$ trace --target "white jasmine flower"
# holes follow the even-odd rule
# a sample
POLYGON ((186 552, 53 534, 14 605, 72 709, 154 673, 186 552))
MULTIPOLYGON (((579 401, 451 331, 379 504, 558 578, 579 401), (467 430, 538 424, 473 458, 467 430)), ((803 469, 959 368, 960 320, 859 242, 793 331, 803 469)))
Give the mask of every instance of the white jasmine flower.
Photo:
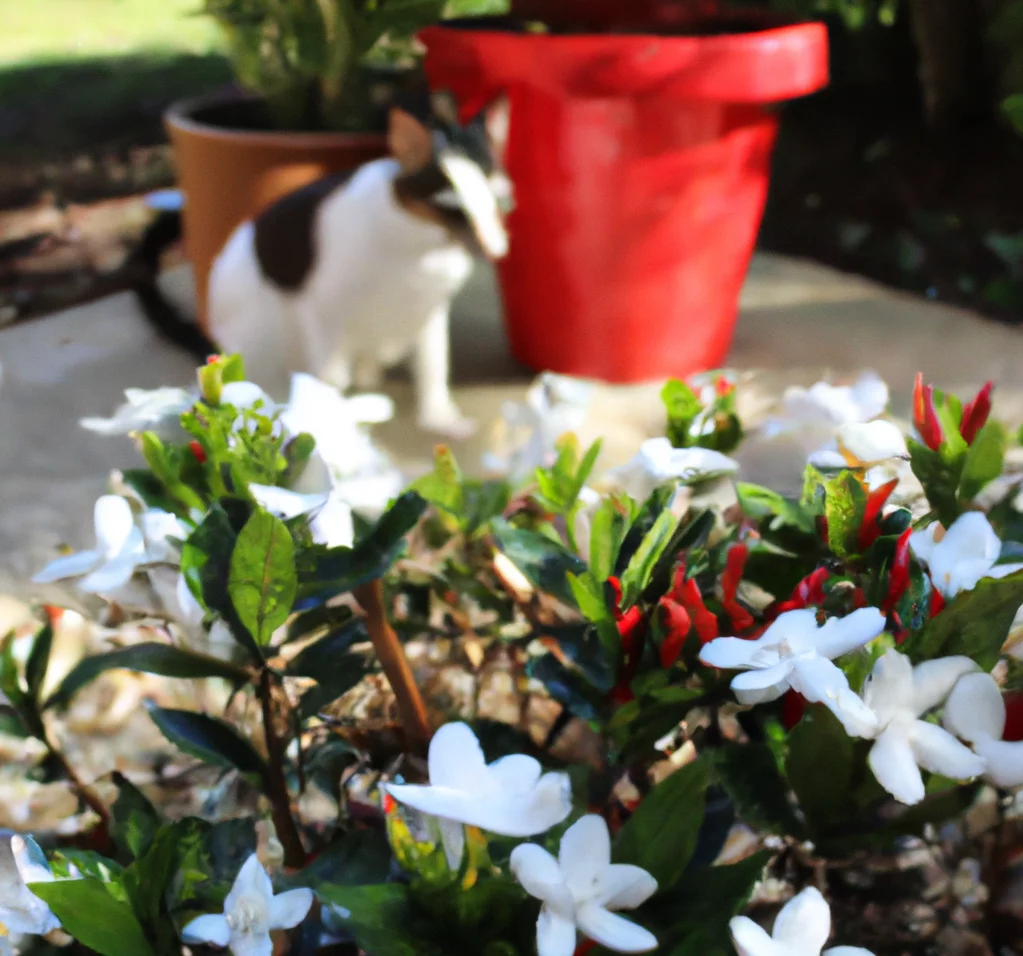
POLYGON ((95 548, 60 557, 50 563, 32 578, 37 583, 48 583, 73 577, 83 576, 78 585, 80 590, 90 593, 109 593, 125 585, 131 578, 137 566, 146 562, 147 558, 143 533, 136 525, 130 505, 124 498, 114 495, 104 495, 97 500, 94 510, 95 548))
POLYGON ((792 688, 809 701, 824 704, 841 722, 851 736, 872 737, 877 725, 877 717, 850 688, 846 676, 831 660, 865 645, 884 631, 885 617, 878 608, 861 608, 842 618, 829 618, 822 627, 817 624, 816 612, 809 608, 782 613, 758 639, 750 640, 733 637, 720 637, 706 644, 699 655, 703 663, 723 669, 745 671, 733 679, 731 686, 742 704, 755 704, 775 700, 792 688))
POLYGON ((850 423, 838 427, 836 434, 836 440, 839 452, 843 455, 847 464, 857 467, 869 467, 893 458, 908 458, 908 450, 904 436, 900 428, 892 422, 884 420, 878 420, 864 423, 850 423))
POLYGON ((228 382, 222 386, 219 405, 229 405, 239 410, 252 409, 259 405, 259 411, 268 416, 277 411, 277 406, 265 391, 255 384, 247 381, 228 382))
POLYGON ((295 889, 275 896, 270 878, 260 863, 256 854, 252 854, 241 868, 224 902, 223 914, 209 914, 198 917, 185 926, 180 937, 185 944, 207 944, 229 948, 235 956, 272 956, 273 946, 270 934, 271 930, 290 929, 298 925, 306 917, 314 899, 313 891, 306 888, 295 889))
POLYGON ((145 542, 147 563, 178 563, 179 552, 170 539, 174 538, 183 541, 188 538, 190 530, 186 524, 174 514, 158 509, 148 509, 139 515, 139 522, 145 542))
POLYGON ((281 411, 281 421, 290 436, 308 432, 316 441, 316 455, 310 461, 294 490, 310 492, 309 482, 323 483, 317 472, 325 468, 339 497, 354 509, 372 514, 381 512, 404 487, 403 476, 371 438, 367 426, 388 421, 394 416, 394 403, 385 395, 369 394, 345 397, 338 389, 307 374, 301 373, 292 376, 289 404, 281 411))
POLYGON ((157 429, 170 423, 177 423, 184 412, 191 408, 197 398, 192 391, 180 388, 163 387, 152 390, 138 389, 125 389, 126 402, 117 408, 111 418, 89 417, 80 419, 79 423, 82 428, 107 436, 126 435, 136 432, 157 429))
POLYGON ((384 789, 397 801, 439 819, 442 839, 449 864, 454 870, 460 864, 464 847, 463 825, 475 826, 502 836, 523 837, 539 834, 564 820, 571 811, 571 794, 569 778, 565 773, 543 773, 539 761, 520 753, 503 757, 487 765, 477 737, 465 723, 447 723, 438 730, 431 741, 428 755, 429 785, 407 785, 387 784, 384 789))
MULTIPOLYGON (((728 924, 738 956, 820 956, 831 932, 830 906, 816 888, 808 887, 791 899, 777 915, 771 935, 747 916, 734 917, 728 924)), ((874 956, 870 951, 860 947, 840 946, 824 950, 822 956, 874 956)))
POLYGON ((889 390, 884 381, 873 372, 866 372, 851 386, 836 386, 820 380, 808 389, 798 386, 791 386, 785 390, 782 400, 783 416, 778 422, 771 423, 773 430, 818 424, 829 425, 833 427, 847 424, 868 422, 882 415, 889 401, 889 390))
POLYGON ((971 779, 985 772, 985 762, 938 725, 918 718, 942 704, 959 678, 977 669, 977 665, 967 657, 955 656, 926 661, 914 667, 908 657, 891 648, 877 661, 863 688, 863 700, 877 716, 876 740, 869 753, 868 762, 878 782, 900 802, 910 805, 920 802, 926 794, 920 768, 957 780, 971 779))
POLYGON ((1002 545, 984 513, 969 511, 957 518, 942 537, 942 527, 937 521, 910 536, 910 546, 917 559, 927 567, 934 587, 948 600, 961 591, 973 589, 982 578, 1000 578, 1023 569, 1021 563, 996 565, 1002 545))
POLYGON ((515 877, 530 895, 544 902, 537 924, 537 949, 539 956, 571 956, 576 948, 576 928, 596 943, 616 952, 636 953, 654 950, 658 944, 656 937, 644 928, 615 914, 614 910, 636 908, 656 892, 658 884, 652 875, 637 865, 611 864, 611 843, 606 821, 598 815, 587 815, 578 820, 563 834, 557 859, 537 844, 520 844, 511 854, 510 865, 515 877))
POLYGON ((15 934, 44 935, 61 926, 59 921, 44 901, 32 893, 27 884, 52 882, 54 877, 43 852, 31 837, 13 835, 0 842, 0 922, 7 931, 15 934))
POLYGON ((331 548, 340 546, 351 547, 354 542, 354 527, 351 507, 332 490, 326 494, 303 494, 274 486, 251 484, 249 489, 258 504, 273 515, 286 520, 305 515, 310 516, 309 526, 314 542, 331 548))
POLYGON ((1006 707, 1001 691, 991 675, 984 673, 971 673, 960 678, 946 701, 943 718, 944 726, 958 737, 969 742, 976 754, 986 761, 985 779, 997 787, 1011 789, 1023 786, 1023 741, 1011 742, 1002 740, 1006 723, 1006 707))
POLYGON ((602 500, 600 493, 585 485, 580 491, 578 498, 579 507, 575 514, 573 522, 573 533, 579 555, 585 560, 589 561, 592 517, 602 500))
POLYGON ((672 446, 668 438, 660 437, 644 441, 638 454, 628 462, 608 474, 608 478, 637 500, 645 500, 660 485, 674 481, 679 481, 690 484, 735 473, 739 470, 739 463, 718 451, 697 447, 677 449, 672 446))
POLYGON ((506 475, 513 484, 531 477, 536 468, 548 467, 555 461, 557 441, 566 434, 578 432, 585 420, 595 389, 593 383, 552 373, 544 373, 529 388, 524 402, 507 402, 503 404, 496 439, 498 450, 484 455, 484 467, 493 472, 506 475))

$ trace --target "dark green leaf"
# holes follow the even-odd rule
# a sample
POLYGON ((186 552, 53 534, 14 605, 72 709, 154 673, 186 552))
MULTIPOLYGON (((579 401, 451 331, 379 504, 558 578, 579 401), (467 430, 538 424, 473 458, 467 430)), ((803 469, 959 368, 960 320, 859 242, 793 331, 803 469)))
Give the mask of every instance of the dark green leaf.
POLYGON ((728 744, 713 753, 714 768, 721 783, 732 799, 742 820, 756 830, 787 835, 798 836, 802 830, 788 797, 788 787, 779 770, 771 747, 764 743, 728 744))
POLYGON ((315 632, 323 629, 334 630, 341 627, 353 618, 352 609, 346 605, 328 605, 324 604, 295 615, 289 624, 285 643, 289 643, 311 635, 315 632))
POLYGON ((134 859, 139 857, 147 851, 161 822, 159 814, 145 795, 121 774, 115 771, 114 781, 118 788, 118 796, 111 808, 110 834, 122 855, 134 859))
POLYGON ((315 890, 325 883, 340 886, 364 886, 384 883, 388 878, 392 857, 391 849, 386 835, 381 829, 350 830, 318 853, 314 861, 298 872, 282 878, 279 882, 283 888, 308 887, 315 890))
POLYGON ((166 738, 184 752, 207 763, 236 769, 244 774, 262 778, 266 776, 266 767, 262 758, 250 743, 225 722, 207 715, 190 711, 162 708, 147 702, 147 709, 151 718, 166 738))
POLYGON ((543 656, 530 660, 526 667, 528 675, 543 684, 551 697, 568 708, 571 713, 583 720, 593 720, 597 715, 597 707, 593 701, 594 694, 592 689, 586 687, 581 674, 566 667, 552 654, 544 654, 543 656))
POLYGON ((335 660, 350 650, 354 644, 368 642, 369 635, 362 619, 350 618, 343 626, 309 644, 288 665, 288 674, 319 680, 328 672, 335 660))
POLYGON ((995 665, 1016 614, 1023 602, 1023 572, 1017 572, 1007 577, 982 579, 973 589, 961 592, 937 615, 929 620, 922 629, 908 638, 900 649, 916 663, 948 655, 964 655, 973 659, 985 670, 989 670, 995 665))
POLYGON ((597 581, 603 582, 614 573, 619 552, 628 530, 631 514, 626 503, 618 496, 608 496, 603 499, 594 513, 591 521, 590 540, 590 565, 591 573, 597 581))
POLYGON ((84 946, 103 956, 156 956, 153 951, 129 903, 114 898, 102 882, 89 878, 31 884, 31 891, 48 904, 66 931, 84 946))
POLYGON ((239 535, 231 557, 228 589, 239 619, 260 646, 268 646, 277 628, 285 623, 294 603, 297 589, 297 579, 293 541, 284 523, 266 511, 256 510, 239 535))
POLYGON ((790 500, 771 490, 757 485, 738 481, 735 486, 740 506, 746 515, 756 521, 770 519, 769 526, 773 531, 782 526, 791 526, 804 533, 813 533, 814 529, 813 517, 796 501, 790 500))
POLYGON ((676 507, 669 503, 659 515, 631 558, 621 577, 623 596, 622 601, 623 607, 631 607, 642 593, 649 583, 657 564, 675 535, 683 515, 682 506, 676 507))
POLYGON ((316 888, 317 894, 326 902, 339 907, 346 916, 337 920, 355 939, 361 949, 371 956, 440 956, 441 952, 428 944, 413 925, 408 888, 400 884, 391 883, 371 886, 345 886, 322 884, 316 888))
POLYGON ((67 706, 79 691, 103 673, 117 668, 181 679, 220 678, 236 683, 248 682, 250 675, 245 669, 216 658, 158 642, 145 642, 83 659, 64 679, 58 688, 46 701, 45 708, 67 706))
POLYGON ((683 874, 695 849, 704 812, 706 790, 709 782, 710 764, 699 758, 671 774, 648 794, 620 831, 614 844, 613 857, 615 862, 635 864, 644 868, 656 878, 661 891, 669 890, 683 874))
POLYGON ((499 518, 493 522, 492 531, 496 544, 533 585, 542 591, 552 594, 565 604, 572 605, 573 597, 567 578, 569 572, 578 575, 586 571, 586 564, 561 545, 535 532, 517 529, 499 518))
POLYGON ((958 516, 960 511, 957 494, 960 478, 958 470, 945 462, 939 453, 934 451, 910 438, 906 441, 910 453, 911 469, 923 487, 928 501, 940 521, 948 528, 958 516))
POLYGON ((1002 473, 1006 449, 1008 444, 1008 434, 1004 425, 994 419, 989 419, 976 435, 965 456, 957 496, 964 502, 972 501, 988 483, 999 477, 1002 473))
POLYGON ((798 798, 800 806, 813 830, 827 830, 835 820, 841 820, 851 803, 855 760, 854 743, 837 719, 823 706, 815 705, 808 707, 802 720, 789 734, 789 751, 786 763, 786 774, 798 798))
POLYGON ((26 680, 29 695, 34 701, 39 701, 48 666, 53 639, 53 628, 48 622, 36 635, 26 665, 26 680))

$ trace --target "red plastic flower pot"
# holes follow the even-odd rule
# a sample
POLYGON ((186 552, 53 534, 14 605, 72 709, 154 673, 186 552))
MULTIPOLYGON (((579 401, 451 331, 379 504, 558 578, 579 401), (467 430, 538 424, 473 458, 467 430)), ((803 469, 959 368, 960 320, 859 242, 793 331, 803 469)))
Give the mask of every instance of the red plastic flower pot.
MULTIPOLYGON (((531 368, 622 382, 679 376, 721 365, 731 342, 740 293, 763 212, 777 122, 772 103, 816 91, 827 83, 827 36, 822 24, 804 24, 748 29, 721 15, 670 27, 653 14, 673 6, 648 1, 641 10, 658 32, 637 33, 635 0, 603 0, 595 9, 611 25, 616 14, 629 32, 528 32, 513 18, 478 18, 426 29, 420 35, 427 47, 426 70, 433 88, 452 91, 467 117, 504 91, 511 99, 511 126, 506 165, 515 186, 516 207, 509 219, 511 251, 499 266, 506 325, 513 354, 531 368)), ((593 12, 585 23, 593 31, 593 12)))

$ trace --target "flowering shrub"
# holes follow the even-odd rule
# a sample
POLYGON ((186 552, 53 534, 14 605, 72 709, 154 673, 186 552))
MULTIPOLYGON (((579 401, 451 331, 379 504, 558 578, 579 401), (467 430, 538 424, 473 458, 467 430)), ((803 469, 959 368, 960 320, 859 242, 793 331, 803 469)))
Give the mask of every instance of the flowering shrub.
POLYGON ((1006 739, 1006 697, 1021 681, 1010 634, 1023 600, 1022 525, 1005 459, 1011 436, 990 414, 990 384, 968 403, 918 383, 911 437, 884 415, 888 392, 880 381, 791 392, 768 430, 792 435, 806 419, 818 440, 798 499, 736 479, 733 453, 743 436, 730 379, 666 386, 667 437, 648 441, 628 465, 597 477, 599 444, 588 449, 545 426, 546 413, 574 421, 585 395, 551 379, 508 419, 536 426, 500 463, 516 477, 467 478, 447 448, 407 491, 367 431, 391 412, 382 396, 346 397, 301 375, 284 407, 247 382, 237 358, 216 358, 199 371, 197 392, 132 393, 114 419, 85 423, 99 432, 132 434, 146 463, 96 504, 96 548, 55 559, 38 580, 68 579, 111 600, 136 577, 173 573, 164 612, 184 640, 136 642, 85 658, 45 693, 53 630, 45 627, 21 660, 6 641, 0 683, 18 732, 42 744, 50 773, 66 779, 97 820, 84 841, 43 854, 28 835, 4 840, 1 923, 12 934, 66 934, 102 956, 162 956, 195 946, 227 947, 238 956, 267 956, 280 945, 383 956, 458 954, 567 956, 588 952, 865 954, 865 948, 829 944, 828 872, 866 852, 891 853, 903 838, 962 815, 984 787, 1023 786, 1023 744, 1006 739), (258 795, 266 812, 175 817, 118 773, 112 804, 76 771, 52 731, 51 717, 110 669, 223 682, 259 719, 148 704, 148 716, 172 746, 258 795), (509 657, 515 678, 558 712, 532 733, 482 720, 420 690, 405 651, 411 637, 455 657, 483 644, 509 657), (392 688, 400 733, 374 737, 342 701, 379 670, 392 688), (781 873, 800 891, 783 906, 770 932, 740 912, 768 875, 781 873), (303 803, 313 789, 339 800, 331 820, 307 818, 303 803), (738 824, 754 837, 740 854, 730 849, 738 824), (573 750, 563 740, 570 726, 587 744, 573 750))

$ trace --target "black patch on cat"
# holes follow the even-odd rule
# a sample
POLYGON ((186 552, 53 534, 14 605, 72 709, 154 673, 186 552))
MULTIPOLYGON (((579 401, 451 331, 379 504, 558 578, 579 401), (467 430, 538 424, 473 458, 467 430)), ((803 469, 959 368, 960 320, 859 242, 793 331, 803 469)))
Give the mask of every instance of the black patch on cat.
POLYGON ((317 210, 328 197, 352 178, 354 169, 324 177, 283 197, 259 214, 254 221, 254 241, 257 260, 265 278, 283 290, 296 291, 302 287, 314 267, 316 255, 315 242, 315 223, 317 210))

